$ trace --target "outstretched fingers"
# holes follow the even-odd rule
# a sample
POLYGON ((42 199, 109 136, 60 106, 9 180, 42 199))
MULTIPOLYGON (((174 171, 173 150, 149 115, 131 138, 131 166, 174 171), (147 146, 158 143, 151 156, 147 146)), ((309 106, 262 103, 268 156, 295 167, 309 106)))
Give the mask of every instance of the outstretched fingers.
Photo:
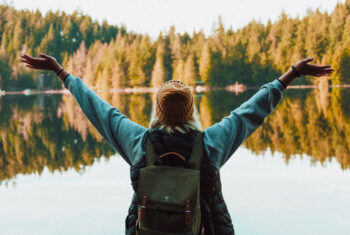
POLYGON ((22 57, 21 62, 26 64, 26 67, 28 65, 33 66, 35 63, 35 61, 31 61, 24 58, 23 59, 22 57))
POLYGON ((334 70, 330 68, 326 68, 328 69, 323 69, 319 70, 316 72, 315 72, 314 76, 318 77, 325 76, 333 72, 334 70))
MULTIPOLYGON (((25 64, 26 67, 33 69, 36 69, 40 68, 38 66, 38 58, 36 58, 29 56, 25 54, 21 56, 21 62, 25 64)), ((42 60, 41 58, 40 60, 42 60)))
POLYGON ((23 60, 24 59, 27 60, 29 62, 41 62, 47 60, 44 58, 33 57, 25 54, 21 56, 23 60))
POLYGON ((326 68, 322 69, 323 68, 319 69, 319 72, 317 73, 327 73, 325 74, 331 73, 335 70, 331 68, 326 68))
POLYGON ((314 76, 318 75, 319 74, 323 74, 325 75, 333 72, 335 70, 333 69, 332 69, 330 65, 319 66, 317 65, 309 64, 310 71, 312 74, 316 74, 314 76))
POLYGON ((323 71, 328 72, 333 72, 335 70, 331 68, 326 68, 328 69, 323 69, 323 71))

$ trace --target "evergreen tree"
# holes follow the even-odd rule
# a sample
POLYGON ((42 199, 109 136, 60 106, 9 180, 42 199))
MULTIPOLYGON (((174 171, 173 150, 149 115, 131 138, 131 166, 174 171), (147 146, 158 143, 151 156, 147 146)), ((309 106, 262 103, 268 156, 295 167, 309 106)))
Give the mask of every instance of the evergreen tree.
POLYGON ((186 84, 190 86, 194 86, 196 82, 196 73, 194 65, 193 56, 191 53, 187 58, 186 61, 184 68, 183 76, 183 80, 186 84))
POLYGON ((209 46, 208 42, 206 42, 202 50, 199 63, 199 72, 201 80, 205 83, 209 80, 211 71, 211 57, 210 53, 209 46))
POLYGON ((165 80, 164 62, 164 58, 163 60, 164 54, 164 46, 161 42, 158 44, 156 56, 156 61, 153 68, 152 74, 152 78, 151 83, 152 87, 161 87, 165 80))

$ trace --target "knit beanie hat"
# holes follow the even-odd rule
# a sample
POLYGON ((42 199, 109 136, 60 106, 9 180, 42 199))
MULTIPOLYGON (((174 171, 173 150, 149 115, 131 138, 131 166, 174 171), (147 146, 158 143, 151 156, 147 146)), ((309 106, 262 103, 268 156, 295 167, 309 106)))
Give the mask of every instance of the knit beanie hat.
POLYGON ((157 94, 156 101, 156 113, 160 121, 162 121, 165 125, 169 125, 171 126, 183 124, 185 123, 192 117, 194 109, 193 95, 189 87, 185 83, 176 80, 172 80, 165 83, 159 90, 157 94))

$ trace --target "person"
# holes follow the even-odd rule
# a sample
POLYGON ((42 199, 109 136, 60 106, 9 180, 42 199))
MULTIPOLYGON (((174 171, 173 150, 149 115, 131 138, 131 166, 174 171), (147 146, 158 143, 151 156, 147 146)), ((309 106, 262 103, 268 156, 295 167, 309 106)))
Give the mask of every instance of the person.
MULTIPOLYGON (((134 189, 137 182, 140 170, 144 165, 146 153, 145 139, 149 137, 155 150, 159 154, 171 151, 179 153, 187 159, 192 149, 194 133, 202 130, 190 88, 184 83, 177 81, 166 82, 159 90, 156 97, 155 106, 148 129, 131 121, 116 108, 104 101, 93 91, 86 86, 81 79, 70 74, 52 57, 41 53, 40 58, 27 55, 22 55, 22 62, 29 68, 34 69, 49 70, 55 72, 75 99, 88 119, 108 142, 131 167, 131 178, 134 189)), ((221 120, 203 131, 203 155, 200 170, 200 187, 202 219, 201 223, 203 227, 202 234, 234 234, 234 228, 222 194, 219 170, 230 158, 244 140, 248 137, 263 123, 265 118, 272 112, 280 100, 285 89, 295 78, 301 75, 309 75, 319 77, 332 73, 333 69, 329 65, 321 66, 311 64, 312 58, 307 58, 300 61, 287 72, 277 79, 262 86, 252 97, 221 120)), ((138 204, 134 194, 125 224, 126 228, 126 234, 136 234, 136 229, 138 204)))

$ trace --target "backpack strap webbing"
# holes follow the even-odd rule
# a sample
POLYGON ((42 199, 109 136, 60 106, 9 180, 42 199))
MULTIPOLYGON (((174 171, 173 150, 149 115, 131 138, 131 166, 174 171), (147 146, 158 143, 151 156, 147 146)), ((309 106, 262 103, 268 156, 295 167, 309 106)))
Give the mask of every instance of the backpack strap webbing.
POLYGON ((147 166, 151 166, 156 164, 155 163, 158 161, 158 157, 155 151, 151 142, 151 140, 149 136, 149 134, 146 138, 146 156, 147 166))
POLYGON ((203 156, 204 148, 203 142, 204 134, 203 132, 198 132, 195 137, 191 155, 187 163, 187 166, 193 169, 200 169, 201 161, 203 156))
MULTIPOLYGON (((198 132, 195 136, 191 154, 189 159, 187 163, 186 164, 189 168, 196 169, 200 170, 200 167, 204 149, 203 142, 204 133, 202 132, 198 132)), ((149 136, 147 136, 146 139, 146 150, 147 158, 146 156, 147 166, 151 166, 156 164, 155 163, 159 160, 157 154, 154 149, 151 141, 149 136)))

